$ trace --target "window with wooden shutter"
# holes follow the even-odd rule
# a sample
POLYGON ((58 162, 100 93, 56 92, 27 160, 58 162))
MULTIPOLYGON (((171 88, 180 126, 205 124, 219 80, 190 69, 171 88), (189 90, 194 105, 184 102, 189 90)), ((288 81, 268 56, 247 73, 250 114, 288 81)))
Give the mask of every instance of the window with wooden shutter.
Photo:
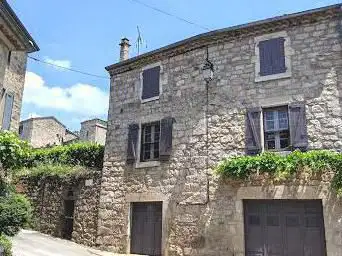
POLYGON ((245 131, 246 139, 246 153, 252 155, 260 153, 262 148, 261 145, 261 133, 260 122, 261 108, 253 108, 247 110, 246 125, 246 133, 245 131))
POLYGON ((159 160, 160 154, 160 148, 159 150, 160 142, 160 121, 156 122, 145 124, 142 125, 141 134, 141 156, 140 161, 142 162, 159 160))
POLYGON ((284 45, 285 39, 282 37, 267 40, 259 42, 259 47, 260 69, 260 76, 264 76, 282 73, 286 72, 285 57, 285 52, 284 45))
POLYGON ((144 70, 142 74, 142 96, 141 94, 142 100, 145 100, 159 96, 160 92, 160 66, 159 66, 144 70))
POLYGON ((284 107, 270 108, 263 109, 264 130, 264 134, 265 150, 284 150, 289 148, 290 144, 290 132, 289 127, 288 108, 289 107, 285 106, 284 107))
POLYGON ((173 128, 174 118, 170 117, 168 117, 161 120, 161 131, 160 150, 160 160, 165 161, 169 159, 171 155, 172 151, 172 140, 173 132, 172 134, 173 128))
POLYGON ((130 124, 128 128, 128 136, 127 155, 127 163, 131 164, 132 163, 136 162, 137 158, 137 149, 138 141, 139 129, 139 125, 137 124, 130 124))
POLYGON ((296 103, 294 104, 290 104, 289 107, 290 126, 291 136, 291 145, 293 149, 298 149, 305 150, 308 146, 308 142, 307 129, 305 111, 305 105, 302 103, 296 103))
POLYGON ((5 96, 4 113, 3 112, 2 129, 4 130, 9 130, 11 125, 12 110, 13 108, 14 96, 6 93, 5 96))

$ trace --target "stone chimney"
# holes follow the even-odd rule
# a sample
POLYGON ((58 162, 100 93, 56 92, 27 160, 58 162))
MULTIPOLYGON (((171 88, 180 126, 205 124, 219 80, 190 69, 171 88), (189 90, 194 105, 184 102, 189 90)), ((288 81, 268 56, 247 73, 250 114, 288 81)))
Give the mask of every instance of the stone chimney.
POLYGON ((120 48, 120 61, 123 61, 128 59, 129 57, 129 48, 131 45, 130 46, 129 41, 127 38, 123 38, 121 39, 120 48))

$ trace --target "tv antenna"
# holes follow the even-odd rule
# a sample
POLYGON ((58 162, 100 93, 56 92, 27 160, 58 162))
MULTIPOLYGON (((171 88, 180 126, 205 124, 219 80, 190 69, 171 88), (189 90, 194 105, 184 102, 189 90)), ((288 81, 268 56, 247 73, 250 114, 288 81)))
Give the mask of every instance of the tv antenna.
POLYGON ((138 54, 139 56, 141 47, 143 47, 145 44, 145 48, 147 48, 147 45, 143 38, 142 38, 139 26, 137 26, 138 38, 137 36, 136 46, 138 54))

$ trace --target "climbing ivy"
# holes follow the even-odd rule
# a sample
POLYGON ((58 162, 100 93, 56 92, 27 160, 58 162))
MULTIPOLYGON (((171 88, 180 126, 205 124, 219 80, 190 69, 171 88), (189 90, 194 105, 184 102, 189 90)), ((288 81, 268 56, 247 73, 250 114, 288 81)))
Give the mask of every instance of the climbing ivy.
POLYGON ((216 167, 216 173, 223 177, 235 179, 246 180, 252 175, 266 173, 277 179, 288 179, 305 168, 313 173, 321 173, 325 171, 333 171, 335 174, 332 181, 332 187, 336 190, 338 194, 342 194, 342 154, 336 152, 325 150, 316 150, 305 152, 295 151, 285 156, 275 153, 267 152, 254 156, 238 156, 225 159, 216 167))

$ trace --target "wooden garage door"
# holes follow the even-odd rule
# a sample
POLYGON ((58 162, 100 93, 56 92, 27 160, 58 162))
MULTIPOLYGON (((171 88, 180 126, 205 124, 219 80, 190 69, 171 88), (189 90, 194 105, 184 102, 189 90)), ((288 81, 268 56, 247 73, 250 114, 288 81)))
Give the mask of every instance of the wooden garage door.
POLYGON ((161 247, 162 225, 162 202, 138 202, 136 203, 132 203, 132 214, 131 237, 131 253, 135 254, 139 254, 155 256, 161 256, 161 247))
POLYGON ((325 242, 324 225, 321 200, 244 200, 245 245, 246 251, 246 256, 326 256, 325 242))

